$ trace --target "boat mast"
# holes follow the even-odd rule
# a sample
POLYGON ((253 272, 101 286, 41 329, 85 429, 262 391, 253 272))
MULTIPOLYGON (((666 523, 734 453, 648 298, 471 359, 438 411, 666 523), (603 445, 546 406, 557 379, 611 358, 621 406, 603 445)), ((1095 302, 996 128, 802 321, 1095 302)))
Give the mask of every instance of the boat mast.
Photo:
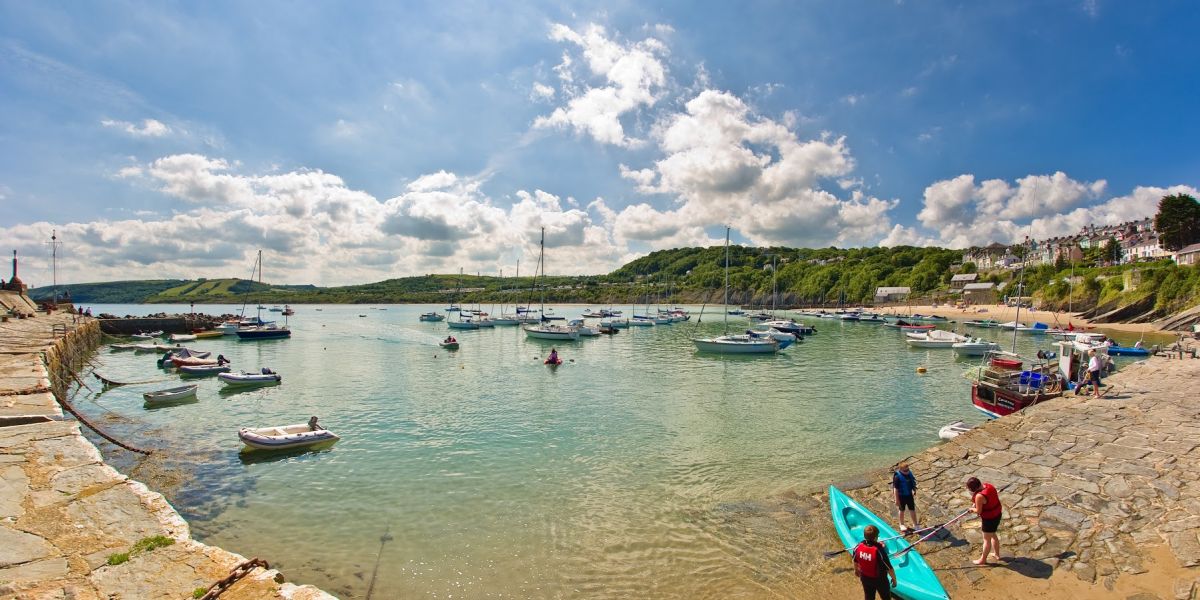
MULTIPOLYGON (((544 227, 541 227, 541 233, 539 259, 538 263, 540 267, 543 279, 545 275, 544 252, 544 227)), ((546 318, 544 304, 545 289, 543 285, 540 299, 539 318, 539 322, 546 323, 546 318)), ((534 282, 536 288, 537 278, 537 269, 535 269, 535 275, 534 282)))
POLYGON ((772 318, 775 318, 775 314, 777 301, 777 279, 776 256, 772 255, 773 290, 772 299, 772 318))
POLYGON ((1016 315, 1014 321, 1012 353, 1016 355, 1017 336, 1018 330, 1020 326, 1019 317, 1022 302, 1023 286, 1023 278, 1026 262, 1027 253, 1022 258, 1022 262, 1017 287, 1017 306, 1016 315))
POLYGON ((724 331, 727 336, 728 333, 728 311, 729 279, 728 273, 729 267, 729 244, 730 228, 727 226, 725 245, 725 262, 724 285, 724 304, 723 308, 724 318, 724 331))

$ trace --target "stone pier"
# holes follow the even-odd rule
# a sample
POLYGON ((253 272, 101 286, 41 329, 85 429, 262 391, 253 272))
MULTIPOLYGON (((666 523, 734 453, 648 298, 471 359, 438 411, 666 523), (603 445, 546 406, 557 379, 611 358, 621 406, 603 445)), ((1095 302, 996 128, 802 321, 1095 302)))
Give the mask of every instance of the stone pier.
MULTIPOLYGON (((0 599, 191 599, 196 592, 227 576, 245 557, 191 540, 188 525, 163 497, 105 464, 98 450, 81 434, 78 422, 65 420, 52 392, 69 388, 76 370, 101 337, 97 322, 67 314, 37 313, 34 317, 0 322, 0 599)), ((333 598, 317 588, 286 583, 279 571, 257 568, 228 588, 220 597, 232 600, 275 598, 313 600, 333 598)))
MULTIPOLYGON (((917 546, 954 598, 1035 598, 1151 600, 1193 600, 1200 595, 1200 381, 1200 360, 1154 358, 1127 366, 1106 380, 1109 385, 1102 398, 1066 396, 988 423, 907 459, 919 482, 917 498, 921 524, 944 523, 970 506, 964 481, 972 475, 1006 489, 1000 495, 1006 511, 1000 531, 1004 561, 980 568, 969 562, 980 555, 979 520, 972 518, 917 546)), ((844 554, 834 560, 823 558, 820 551, 841 548, 831 525, 826 492, 785 492, 744 519, 772 518, 780 532, 804 532, 791 536, 787 573, 778 573, 780 587, 793 590, 798 597, 861 598, 861 591, 844 554)), ((896 511, 890 487, 890 470, 876 470, 837 485, 896 527, 896 511)))

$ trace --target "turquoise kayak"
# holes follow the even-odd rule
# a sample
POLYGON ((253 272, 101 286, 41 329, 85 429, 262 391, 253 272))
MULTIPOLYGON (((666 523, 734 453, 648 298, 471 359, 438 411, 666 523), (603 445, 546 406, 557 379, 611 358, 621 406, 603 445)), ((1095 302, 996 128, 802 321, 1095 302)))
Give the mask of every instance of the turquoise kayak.
MULTIPOLYGON (((934 572, 914 548, 900 556, 894 556, 918 538, 910 540, 898 538, 883 542, 887 550, 899 584, 892 590, 895 595, 907 600, 948 600, 949 597, 934 572)), ((863 540, 862 531, 868 525, 875 525, 879 530, 879 540, 899 535, 889 524, 831 485, 829 492, 832 517, 838 536, 845 547, 851 550, 863 540)))

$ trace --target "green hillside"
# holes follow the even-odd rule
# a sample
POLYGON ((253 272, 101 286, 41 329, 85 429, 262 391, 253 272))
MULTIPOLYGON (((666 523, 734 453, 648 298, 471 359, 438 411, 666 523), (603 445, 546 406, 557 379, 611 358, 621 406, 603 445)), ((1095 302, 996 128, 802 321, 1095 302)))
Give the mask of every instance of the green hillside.
MULTIPOLYGON (((366 284, 323 288, 310 285, 278 285, 237 279, 130 281, 58 286, 79 303, 363 303, 502 303, 550 301, 602 304, 721 302, 725 275, 725 255, 723 247, 660 250, 631 262, 606 275, 543 277, 535 294, 531 277, 514 278, 445 274, 390 279, 366 284)), ((961 264, 961 250, 909 247, 836 249, 759 248, 731 246, 729 275, 731 304, 770 305, 773 285, 778 287, 777 303, 783 306, 872 303, 876 287, 911 287, 913 304, 954 298, 948 283, 956 272, 974 272, 974 264, 961 264), (772 260, 778 277, 773 281, 772 260)), ((1163 316, 1200 303, 1200 266, 1181 267, 1167 260, 1153 263, 1099 267, 1081 263, 1037 266, 1025 269, 1023 293, 1045 307, 1120 313, 1122 318, 1163 316)), ((981 273, 979 280, 996 282, 1001 294, 1015 294, 1017 271, 1008 269, 981 273)), ((47 299, 52 293, 46 287, 30 291, 34 299, 47 299)))

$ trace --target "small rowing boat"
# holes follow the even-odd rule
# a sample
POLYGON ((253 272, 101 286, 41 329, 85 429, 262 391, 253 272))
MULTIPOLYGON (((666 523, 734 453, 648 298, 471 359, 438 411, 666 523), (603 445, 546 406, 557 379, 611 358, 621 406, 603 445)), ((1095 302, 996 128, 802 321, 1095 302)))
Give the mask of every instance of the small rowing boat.
POLYGON ((198 387, 195 383, 178 387, 151 392, 143 394, 145 405, 152 406, 181 401, 190 398, 194 398, 198 387))
POLYGON ((846 548, 853 549, 863 538, 863 529, 868 525, 874 525, 879 531, 879 540, 891 540, 881 542, 888 551, 899 584, 891 591, 905 600, 949 600, 948 596, 934 572, 915 549, 899 554, 910 544, 886 522, 836 488, 830 485, 829 494, 833 522, 839 538, 846 548))

